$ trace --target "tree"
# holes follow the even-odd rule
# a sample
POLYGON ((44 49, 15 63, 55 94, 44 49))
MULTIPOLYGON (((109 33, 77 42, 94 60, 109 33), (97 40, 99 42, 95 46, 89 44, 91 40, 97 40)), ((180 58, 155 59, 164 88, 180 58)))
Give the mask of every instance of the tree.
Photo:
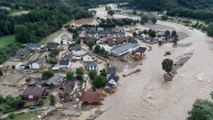
POLYGON ((141 17, 141 21, 140 22, 142 25, 148 22, 148 16, 146 15, 142 15, 141 17))
POLYGON ((50 78, 54 75, 53 71, 47 70, 49 71, 43 71, 42 75, 42 79, 45 79, 46 80, 50 78))
POLYGON ((96 77, 94 76, 97 76, 97 74, 96 70, 91 70, 89 73, 90 80, 91 78, 92 80, 96 77))
POLYGON ((96 53, 100 53, 100 49, 101 49, 99 45, 96 45, 94 49, 95 54, 96 53))
POLYGON ((26 26, 22 25, 16 25, 15 28, 15 37, 17 42, 26 43, 33 42, 32 39, 32 34, 28 31, 30 31, 26 26))
POLYGON ((213 37, 213 22, 212 22, 208 25, 207 32, 208 36, 209 36, 213 37))
POLYGON ((173 38, 177 36, 177 32, 176 31, 172 31, 172 33, 171 34, 173 38))
POLYGON ((100 75, 104 77, 107 77, 107 74, 106 69, 102 69, 101 71, 100 69, 100 75))
POLYGON ((189 115, 188 120, 212 120, 213 116, 213 102, 207 100, 203 100, 198 99, 198 101, 197 99, 193 105, 193 106, 192 110, 188 113, 189 115))
POLYGON ((79 68, 77 68, 76 71, 76 76, 77 74, 76 78, 79 80, 83 80, 83 74, 84 76, 83 68, 81 67, 79 68))
POLYGON ((108 10, 107 14, 111 16, 113 16, 115 14, 113 10, 108 10))
POLYGON ((165 36, 169 36, 170 35, 170 31, 168 30, 165 31, 165 36))
POLYGON ((56 101, 55 100, 55 96, 51 94, 49 96, 50 100, 50 104, 53 106, 54 106, 56 101))
POLYGON ((161 18, 161 20, 165 21, 168 20, 168 16, 166 15, 162 15, 161 18))
POLYGON ((73 80, 74 76, 74 73, 72 71, 68 71, 66 74, 66 79, 69 80, 73 80))
POLYGON ((143 32, 145 35, 149 33, 148 32, 147 30, 143 30, 143 32))
POLYGON ((10 114, 6 117, 10 120, 11 120, 15 118, 15 113, 8 113, 10 114))
POLYGON ((151 19, 150 19, 153 24, 155 24, 157 22, 157 18, 153 16, 152 15, 151 19))
POLYGON ((3 72, 1 68, 0 71, 0 76, 3 76, 3 72))
POLYGON ((39 106, 43 105, 44 104, 44 100, 40 99, 36 101, 35 104, 39 106))
POLYGON ((169 59, 164 59, 162 63, 162 69, 166 71, 168 73, 172 71, 173 65, 173 60, 169 59))
POLYGON ((104 86, 106 84, 107 80, 106 78, 100 75, 99 75, 95 77, 92 83, 95 88, 99 88, 104 86))
POLYGON ((92 48, 95 44, 94 40, 90 40, 88 43, 89 48, 92 49, 92 48))
POLYGON ((133 37, 136 37, 137 35, 137 33, 135 32, 133 32, 133 37))
POLYGON ((150 37, 153 37, 153 39, 156 35, 156 31, 151 29, 149 29, 148 33, 150 37))

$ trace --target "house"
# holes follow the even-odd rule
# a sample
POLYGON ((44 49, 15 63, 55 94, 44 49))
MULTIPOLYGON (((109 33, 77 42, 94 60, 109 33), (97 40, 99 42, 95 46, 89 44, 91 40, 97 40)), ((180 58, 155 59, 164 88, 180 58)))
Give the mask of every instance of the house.
POLYGON ((82 58, 84 63, 85 62, 90 62, 94 61, 94 60, 91 54, 89 53, 86 53, 82 58))
POLYGON ((59 43, 51 42, 47 43, 47 47, 46 45, 47 50, 50 50, 48 51, 52 50, 57 49, 59 45, 59 43))
POLYGON ((101 97, 100 93, 91 91, 83 91, 82 96, 81 94, 80 101, 81 101, 85 103, 92 104, 97 104, 101 102, 101 97))
POLYGON ((116 68, 114 67, 108 67, 107 70, 107 77, 111 76, 112 75, 116 75, 116 68))
POLYGON ((63 82, 62 83, 60 86, 60 90, 64 93, 66 93, 70 95, 77 89, 77 84, 75 80, 67 80, 63 82))
POLYGON ((76 51, 80 51, 81 49, 81 45, 74 45, 76 46, 72 46, 70 49, 70 51, 75 52, 76 51))
POLYGON ((97 70, 98 69, 98 65, 97 61, 93 61, 91 62, 87 62, 85 65, 86 70, 90 71, 93 70, 97 70))
POLYGON ((39 43, 30 43, 26 46, 30 49, 33 50, 40 50, 41 48, 41 44, 39 43))
POLYGON ((112 46, 116 43, 115 42, 112 38, 108 38, 105 42, 107 45, 112 46))
POLYGON ((29 60, 29 61, 22 62, 19 66, 19 69, 29 69, 31 66, 32 61, 29 60))
POLYGON ((120 56, 132 51, 137 49, 138 47, 139 49, 139 45, 137 44, 129 43, 125 43, 127 44, 118 45, 114 47, 110 50, 110 53, 116 56, 120 56))
POLYGON ((27 48, 23 48, 19 50, 18 50, 15 55, 17 57, 25 57, 30 55, 30 50, 27 48))
POLYGON ((43 59, 38 59, 34 61, 30 64, 30 68, 35 69, 40 69, 42 67, 43 63, 43 59))
POLYGON ((59 65, 60 69, 64 69, 65 68, 66 69, 70 67, 71 65, 71 63, 69 59, 62 59, 59 61, 59 65))
POLYGON ((109 89, 107 90, 112 89, 113 89, 117 87, 118 78, 114 75, 110 75, 107 79, 107 83, 105 87, 105 89, 109 89))
POLYGON ((26 99, 31 100, 35 100, 39 99, 45 94, 46 88, 42 87, 27 87, 24 91, 22 95, 23 98, 26 99))
POLYGON ((139 60, 143 58, 143 56, 145 56, 147 49, 146 47, 139 47, 138 49, 133 51, 131 55, 131 59, 132 58, 135 60, 139 60))
POLYGON ((62 59, 67 59, 72 60, 73 56, 73 54, 72 53, 68 53, 64 55, 62 59))
POLYGON ((43 85, 45 81, 44 80, 43 81, 41 77, 37 77, 35 78, 31 78, 31 79, 28 85, 29 86, 34 87, 32 86, 37 87, 42 87, 42 85, 43 85))
POLYGON ((59 85, 62 78, 62 76, 61 75, 57 73, 58 74, 53 74, 55 75, 46 81, 48 82, 44 83, 49 86, 53 85, 56 86, 54 85, 59 85))

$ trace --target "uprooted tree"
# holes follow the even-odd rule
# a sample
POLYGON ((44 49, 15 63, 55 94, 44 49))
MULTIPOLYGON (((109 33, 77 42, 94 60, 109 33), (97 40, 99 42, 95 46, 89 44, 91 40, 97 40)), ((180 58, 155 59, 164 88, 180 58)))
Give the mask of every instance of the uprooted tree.
POLYGON ((173 68, 173 60, 169 59, 164 59, 162 63, 162 69, 167 73, 165 74, 164 75, 165 80, 170 81, 172 80, 173 76, 171 73, 171 72, 173 68))

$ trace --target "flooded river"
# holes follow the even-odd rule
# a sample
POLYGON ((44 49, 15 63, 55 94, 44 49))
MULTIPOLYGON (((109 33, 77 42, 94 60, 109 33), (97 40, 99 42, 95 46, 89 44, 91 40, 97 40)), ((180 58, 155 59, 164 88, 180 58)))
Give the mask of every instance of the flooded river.
MULTIPOLYGON (((173 48, 171 44, 166 44, 162 46, 154 45, 152 46, 152 50, 147 54, 142 66, 139 66, 134 69, 140 68, 142 72, 131 75, 125 78, 121 77, 120 78, 118 89, 115 93, 108 97, 103 101, 103 105, 101 106, 101 110, 105 110, 109 107, 112 107, 96 120, 185 120, 187 117, 187 113, 192 107, 192 105, 196 99, 210 99, 210 93, 213 89, 213 44, 212 39, 208 37, 203 33, 197 30, 191 30, 185 26, 174 23, 159 21, 157 23, 157 29, 165 29, 164 25, 168 27, 165 28, 173 29, 186 35, 185 39, 178 42, 181 44, 186 44, 191 43, 190 46, 173 48), (161 67, 161 63, 165 58, 169 58, 177 61, 180 57, 187 53, 193 53, 193 55, 184 65, 184 66, 177 70, 177 74, 174 79, 170 82, 164 82, 163 76, 164 72, 161 67), (171 51, 171 55, 166 57, 164 55, 166 51, 171 51)), ((104 6, 100 8, 96 8, 97 13, 97 17, 106 18, 107 16, 104 6)), ((124 15, 118 15, 114 15, 115 18, 128 17, 124 15)), ((148 28, 153 26, 137 26, 141 29, 148 28)), ((124 72, 128 73, 131 71, 125 68, 124 72)), ((84 118, 79 117, 79 120, 84 118)), ((135 19, 139 19, 136 16, 135 19)))

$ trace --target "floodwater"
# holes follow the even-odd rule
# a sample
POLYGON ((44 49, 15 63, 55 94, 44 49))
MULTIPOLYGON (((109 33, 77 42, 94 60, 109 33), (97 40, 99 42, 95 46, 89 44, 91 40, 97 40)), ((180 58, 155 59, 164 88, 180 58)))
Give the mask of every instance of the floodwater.
MULTIPOLYGON (((197 30, 191 30, 185 26, 174 23, 167 22, 163 21, 158 21, 157 24, 162 28, 165 26, 169 26, 169 28, 174 29, 178 32, 183 32, 186 36, 189 36, 178 42, 181 44, 186 44, 191 43, 190 46, 173 48, 171 44, 166 44, 161 46, 155 45, 151 46, 153 51, 148 52, 142 66, 138 66, 134 69, 141 68, 141 72, 132 75, 124 78, 120 77, 118 89, 115 93, 110 96, 106 97, 100 110, 104 110, 110 107, 110 109, 96 119, 99 120, 184 120, 188 117, 187 113, 192 107, 192 105, 196 99, 210 99, 210 93, 213 88, 213 44, 212 39, 208 37, 203 33, 197 30), (172 82, 164 82, 163 76, 164 72, 161 67, 161 63, 165 58, 169 58, 175 61, 179 60, 181 56, 188 53, 193 53, 192 57, 178 70, 172 82), (171 56, 164 56, 166 51, 171 51, 171 56)), ((105 10, 104 12, 104 7, 100 8, 96 8, 98 18, 99 17, 107 17, 105 10)), ((128 73, 133 70, 126 69, 124 69, 124 73, 128 73)), ((148 26, 139 26, 140 29, 146 28, 148 26)), ((76 119, 82 120, 86 119, 81 117, 76 119)), ((114 15, 114 17, 118 16, 120 17, 123 15, 114 15)), ((85 115, 83 112, 84 117, 89 114, 88 113, 85 115)), ((122 17, 128 17, 127 15, 122 17)))

